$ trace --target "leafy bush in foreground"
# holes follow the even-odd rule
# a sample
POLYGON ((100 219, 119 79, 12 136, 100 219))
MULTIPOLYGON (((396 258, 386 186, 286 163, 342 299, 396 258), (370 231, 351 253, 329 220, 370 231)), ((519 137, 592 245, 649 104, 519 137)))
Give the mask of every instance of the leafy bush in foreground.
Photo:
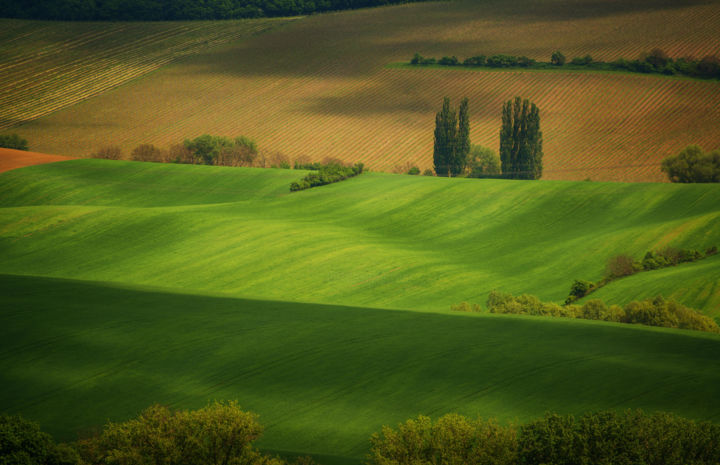
POLYGON ((338 182, 363 173, 364 166, 362 163, 358 163, 351 167, 336 164, 324 165, 318 170, 305 176, 301 181, 291 183, 290 188, 291 192, 302 190, 317 186, 338 182))
POLYGON ((456 414, 445 415, 433 423, 430 418, 422 416, 398 425, 397 430, 384 426, 380 434, 372 435, 369 461, 370 465, 511 464, 537 465, 546 464, 558 465, 599 464, 646 465, 717 464, 720 459, 720 425, 707 422, 698 423, 669 413, 646 414, 641 411, 627 411, 623 413, 600 411, 578 417, 548 413, 542 418, 520 426, 502 426, 493 421, 471 420, 456 414))
POLYGON ((12 134, 4 135, 0 135, 0 147, 5 148, 27 151, 29 149, 27 140, 14 133, 12 134))

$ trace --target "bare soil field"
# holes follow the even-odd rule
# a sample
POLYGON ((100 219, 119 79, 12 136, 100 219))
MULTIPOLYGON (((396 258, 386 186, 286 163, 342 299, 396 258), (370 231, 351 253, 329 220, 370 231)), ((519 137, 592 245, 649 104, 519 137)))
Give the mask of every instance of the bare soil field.
MULTIPOLYGON (((664 181, 659 162, 690 144, 699 144, 709 151, 720 146, 720 82, 641 74, 556 71, 469 71, 461 69, 405 69, 387 66, 409 60, 416 51, 425 56, 515 54, 546 61, 556 49, 570 58, 588 54, 605 61, 635 57, 658 46, 674 57, 716 55, 720 49, 720 1, 620 1, 558 0, 502 2, 491 0, 422 3, 310 16, 256 35, 244 35, 209 50, 194 52, 126 84, 40 118, 16 125, 16 130, 42 151, 86 156, 103 144, 118 144, 127 155, 137 144, 152 143, 163 147, 203 134, 252 137, 267 154, 283 153, 290 159, 335 157, 351 162, 362 161, 372 170, 399 171, 413 164, 423 169, 431 167, 434 117, 446 95, 456 104, 466 95, 470 100, 472 142, 498 149, 502 102, 517 96, 529 98, 540 106, 545 153, 545 179, 625 181, 664 181)), ((219 30, 233 22, 218 22, 219 30)))
POLYGON ((0 148, 0 172, 3 172, 22 167, 69 160, 73 159, 78 157, 63 156, 24 151, 4 148, 0 148))

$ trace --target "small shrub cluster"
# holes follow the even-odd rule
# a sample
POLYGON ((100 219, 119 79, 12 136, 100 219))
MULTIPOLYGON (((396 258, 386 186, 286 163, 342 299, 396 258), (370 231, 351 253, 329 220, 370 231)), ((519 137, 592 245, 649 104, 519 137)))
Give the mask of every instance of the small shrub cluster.
POLYGON ((549 413, 542 418, 520 426, 502 426, 493 421, 471 420, 456 414, 445 415, 433 423, 430 418, 422 416, 399 424, 396 431, 386 426, 371 437, 371 449, 368 459, 370 465, 430 465, 479 464, 508 465, 512 464, 537 465, 613 464, 634 465, 660 464, 667 465, 696 464, 717 464, 720 456, 720 425, 708 422, 696 422, 668 413, 646 414, 639 410, 620 413, 612 411, 592 412, 579 417, 549 413))
POLYGON ((606 277, 598 287, 600 287, 615 279, 622 277, 627 276, 643 271, 648 271, 677 265, 682 263, 693 262, 717 254, 717 247, 713 246, 703 252, 695 249, 681 249, 670 247, 647 252, 642 260, 638 261, 625 254, 618 255, 610 258, 607 264, 606 271, 606 277))
MULTIPOLYGON (((611 62, 606 62, 595 60, 589 55, 574 58, 570 61, 569 66, 578 68, 589 67, 600 70, 610 70, 671 75, 679 74, 699 78, 720 78, 720 59, 714 55, 708 55, 701 59, 686 57, 674 59, 669 57, 665 52, 659 49, 655 49, 647 53, 643 53, 638 59, 632 60, 621 58, 611 62)), ((409 63, 416 65, 432 65, 478 67, 501 68, 533 68, 542 69, 546 68, 568 66, 566 57, 559 51, 552 52, 550 62, 538 62, 525 56, 517 56, 500 54, 487 57, 483 55, 472 56, 461 62, 456 56, 444 57, 438 60, 431 57, 424 57, 417 52, 409 63)))
POLYGON ((720 182, 720 149, 705 153, 698 145, 691 145, 682 150, 678 155, 672 156, 664 159, 661 166, 661 170, 666 174, 671 182, 682 183, 715 183, 720 182))
POLYGON ((560 305, 553 303, 543 302, 535 296, 525 294, 517 296, 496 291, 492 291, 489 295, 487 302, 487 308, 490 313, 561 317, 595 320, 609 321, 621 323, 694 330, 707 332, 720 333, 720 328, 714 320, 693 309, 680 304, 672 300, 667 300, 660 296, 640 301, 633 301, 622 307, 615 305, 608 306, 600 300, 590 300, 581 306, 575 305, 560 305))
POLYGON ((13 133, 13 134, 0 135, 0 147, 5 148, 27 151, 29 150, 28 141, 17 134, 13 133))
POLYGON ((318 170, 307 175, 300 181, 291 183, 290 188, 291 192, 307 189, 312 187, 324 185, 341 181, 351 177, 357 176, 363 172, 364 166, 361 162, 351 166, 345 166, 333 163, 334 164, 324 165, 318 170))

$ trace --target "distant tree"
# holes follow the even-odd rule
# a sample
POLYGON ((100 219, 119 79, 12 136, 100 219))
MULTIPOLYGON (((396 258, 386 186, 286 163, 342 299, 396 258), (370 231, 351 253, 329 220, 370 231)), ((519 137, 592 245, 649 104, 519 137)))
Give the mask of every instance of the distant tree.
POLYGON ((711 183, 720 182, 720 150, 716 150, 705 154, 702 149, 696 145, 691 145, 682 150, 678 155, 666 158, 662 163, 661 167, 662 171, 666 173, 671 182, 686 183, 711 183))
POLYGON ((500 154, 503 176, 513 179, 541 179, 543 169, 542 160, 543 155, 542 146, 543 141, 540 129, 540 121, 539 110, 536 105, 527 99, 523 100, 518 96, 514 101, 507 101, 503 107, 502 128, 500 134, 500 154))
POLYGON ((457 113, 450 105, 450 99, 445 96, 442 110, 436 114, 436 123, 434 135, 434 153, 433 157, 435 172, 438 176, 457 176, 464 172, 470 148, 468 102, 467 97, 462 100, 459 111, 459 118, 457 113))
POLYGON ((449 57, 445 56, 438 60, 438 64, 446 66, 455 66, 459 64, 459 60, 454 56, 449 57))
POLYGON ((551 64, 557 66, 563 66, 566 62, 566 58, 560 51, 556 51, 552 53, 551 60, 551 64))
POLYGON ((132 151, 131 155, 131 159, 136 161, 153 162, 161 162, 165 158, 161 149, 151 144, 141 144, 132 151))
POLYGON ((424 176, 434 176, 434 172, 430 169, 425 169, 422 174, 424 176))
POLYGON ((591 64, 593 62, 593 58, 589 55, 585 55, 584 57, 576 57, 572 59, 571 64, 576 65, 583 66, 591 64))
POLYGON ((13 133, 13 134, 4 135, 0 135, 0 147, 28 151, 28 141, 18 135, 13 133))
POLYGON ((122 159, 122 149, 118 146, 104 146, 95 151, 91 156, 93 158, 97 158, 113 160, 117 160, 122 159))
POLYGON ((441 111, 436 114, 436 122, 434 136, 434 152, 433 154, 434 168, 438 176, 450 176, 452 173, 452 162, 454 157, 457 131, 457 126, 456 113, 451 107, 449 98, 445 97, 443 101, 443 106, 441 111))
POLYGON ((642 57, 641 58, 645 61, 650 64, 657 69, 662 69, 668 64, 670 60, 667 54, 663 50, 656 48, 650 52, 642 57))
POLYGON ((467 167, 467 176, 471 178, 477 178, 499 176, 501 173, 501 166, 500 159, 496 152, 489 148, 477 145, 472 145, 468 158, 467 167))
POLYGON ((626 254, 622 254, 609 258, 606 268, 606 274, 612 278, 616 278, 634 274, 638 269, 632 257, 626 254))

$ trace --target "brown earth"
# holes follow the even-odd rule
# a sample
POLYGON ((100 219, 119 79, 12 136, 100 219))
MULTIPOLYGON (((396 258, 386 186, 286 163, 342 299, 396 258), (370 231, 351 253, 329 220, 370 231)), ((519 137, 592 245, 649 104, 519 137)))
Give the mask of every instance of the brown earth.
POLYGON ((54 162, 65 161, 77 158, 78 157, 73 157, 57 155, 39 153, 17 150, 4 148, 0 148, 0 172, 3 172, 22 167, 54 162))

